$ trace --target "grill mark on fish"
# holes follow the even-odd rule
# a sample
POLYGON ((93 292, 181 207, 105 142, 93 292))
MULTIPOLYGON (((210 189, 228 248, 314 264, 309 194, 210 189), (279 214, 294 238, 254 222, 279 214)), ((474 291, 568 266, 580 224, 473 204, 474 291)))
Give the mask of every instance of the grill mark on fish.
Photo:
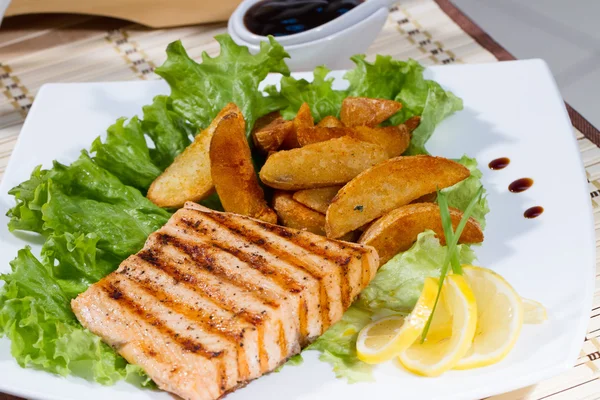
POLYGON ((114 275, 108 275, 112 278, 102 280, 98 283, 104 292, 113 300, 159 331, 163 335, 170 338, 173 342, 178 344, 184 351, 197 354, 209 360, 216 358, 222 358, 224 351, 211 351, 207 349, 200 343, 191 338, 182 336, 170 328, 161 320, 151 313, 144 309, 133 299, 119 289, 115 284, 119 284, 119 280, 113 282, 109 279, 114 279, 114 275))
POLYGON ((189 274, 183 272, 177 268, 174 264, 163 261, 158 254, 155 254, 156 250, 146 249, 139 252, 137 256, 150 265, 165 272, 176 281, 184 284, 195 292, 201 293, 210 299, 218 306, 227 311, 234 313, 245 321, 256 327, 257 331, 259 347, 259 362, 262 370, 263 363, 268 366, 268 354, 264 346, 264 320, 263 315, 258 315, 243 309, 239 309, 233 301, 224 298, 217 293, 213 292, 208 285, 189 274))
POLYGON ((243 329, 237 329, 231 325, 229 321, 206 312, 202 309, 193 307, 183 303, 179 302, 166 292, 158 285, 148 278, 142 279, 138 276, 131 274, 128 266, 117 272, 121 275, 137 288, 142 290, 157 300, 166 307, 181 315, 207 332, 220 337, 233 344, 236 349, 237 355, 238 372, 241 379, 247 379, 250 373, 245 350, 242 343, 243 337, 243 329))
POLYGON ((239 288, 248 292, 254 297, 267 306, 274 308, 279 308, 280 304, 264 294, 264 289, 245 280, 240 278, 221 266, 214 259, 210 253, 210 247, 203 243, 192 244, 173 236, 163 233, 157 233, 156 237, 163 245, 171 245, 189 257, 198 268, 210 273, 239 288))
MULTIPOLYGON (((284 290, 293 293, 298 293, 305 288, 300 285, 291 277, 281 270, 270 266, 264 257, 257 253, 246 252, 242 249, 232 246, 225 242, 219 242, 212 239, 208 239, 210 245, 222 251, 227 253, 248 265, 262 274, 263 276, 272 281, 284 290)), ((181 218, 180 222, 186 226, 194 229, 199 221, 191 221, 186 218, 181 218)), ((195 237, 202 237, 194 231, 188 233, 195 237)))
POLYGON ((144 249, 136 255, 148 265, 163 271, 179 284, 183 284, 193 291, 203 295, 211 300, 218 306, 225 310, 233 313, 252 325, 256 326, 263 323, 264 319, 262 315, 256 314, 240 308, 234 303, 212 291, 208 285, 191 275, 184 272, 177 268, 174 264, 163 261, 158 253, 157 249, 144 249))
POLYGON ((236 235, 244 238, 250 242, 294 267, 303 270, 319 283, 320 290, 319 306, 323 333, 331 323, 329 313, 329 300, 323 275, 312 270, 306 267, 302 261, 297 257, 279 248, 272 245, 259 235, 254 233, 230 220, 220 214, 214 213, 206 213, 195 210, 189 210, 199 213, 203 216, 212 220, 219 225, 230 231, 236 235))

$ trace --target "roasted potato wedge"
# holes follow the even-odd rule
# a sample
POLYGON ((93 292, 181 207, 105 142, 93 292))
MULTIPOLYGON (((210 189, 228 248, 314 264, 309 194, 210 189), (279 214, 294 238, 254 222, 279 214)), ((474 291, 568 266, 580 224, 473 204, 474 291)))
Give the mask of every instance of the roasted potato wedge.
POLYGON ((281 117, 280 112, 273 112, 259 119, 256 123, 251 135, 256 148, 260 150, 262 153, 267 154, 271 151, 276 151, 281 147, 285 139, 294 129, 294 125, 292 121, 287 121, 281 117))
POLYGON ((403 125, 405 125, 411 133, 419 126, 421 118, 420 116, 413 116, 406 120, 403 125))
POLYGON ((349 181, 363 171, 387 159, 387 154, 381 146, 361 141, 346 136, 341 138, 326 141, 287 151, 280 151, 270 156, 266 161, 260 172, 260 177, 263 183, 274 188, 288 190, 296 190, 323 187, 344 184, 349 181))
POLYGON ((341 189, 331 203, 326 214, 326 228, 327 236, 331 238, 337 238, 348 232, 356 229, 396 208, 407 204, 424 195, 453 185, 468 177, 470 173, 468 169, 462 165, 449 159, 423 155, 417 156, 399 157, 388 160, 366 170, 352 180, 341 189))
POLYGON ((327 187, 312 189, 306 189, 298 191, 293 194, 293 199, 310 208, 320 213, 325 214, 330 203, 342 186, 330 186, 332 187, 327 187))
POLYGON ((236 106, 232 111, 221 119, 214 131, 211 142, 209 155, 210 159, 212 180, 225 211, 231 212, 252 217, 271 223, 276 223, 277 219, 275 212, 266 204, 263 191, 257 179, 251 157, 251 153, 245 133, 245 122, 240 110, 236 106))
MULTIPOLYGON (((441 243, 445 245, 445 238, 441 221, 439 205, 431 203, 422 203, 418 204, 409 204, 393 210, 374 222, 361 236, 359 243, 375 247, 379 255, 381 266, 388 261, 399 252, 408 250, 417 239, 418 234, 428 229, 434 231, 441 243)), ((458 243, 481 243, 484 238, 481 228, 475 219, 469 218, 458 243)), ((464 213, 451 207, 450 212, 453 228, 456 228, 464 213)))
POLYGON ((300 147, 315 143, 322 142, 328 140, 345 136, 354 136, 354 131, 352 128, 342 127, 337 127, 333 128, 325 127, 315 126, 301 129, 297 131, 297 139, 300 147))
POLYGON ((348 97, 343 100, 340 113, 341 122, 350 127, 361 126, 365 126, 374 127, 389 118, 401 109, 402 104, 393 100, 368 98, 362 97, 348 97))
POLYGON ((278 217, 280 223, 284 226, 292 228, 306 230, 313 233, 325 236, 324 226, 325 224, 325 216, 322 214, 309 208, 293 199, 291 192, 280 191, 276 191, 273 197, 273 207, 278 217))
POLYGON ((373 143, 378 144, 384 148, 390 158, 399 156, 408 148, 410 141, 410 133, 408 129, 405 125, 400 125, 398 126, 378 127, 372 128, 364 126, 358 126, 353 129, 353 133, 351 136, 357 139, 373 143))
POLYGON ((416 199, 411 202, 412 204, 421 203, 433 203, 436 201, 437 197, 437 192, 433 192, 433 193, 426 194, 416 199))
POLYGON ((314 126, 314 120, 311 113, 310 108, 307 103, 303 103, 293 121, 293 127, 292 131, 286 137, 282 145, 282 149, 291 149, 295 148, 300 147, 298 140, 298 132, 303 130, 314 126))
POLYGON ((334 116, 326 116, 316 125, 320 127, 333 128, 342 128, 346 126, 339 120, 339 119, 334 116))
POLYGON ((214 189, 211 173, 209 150, 213 133, 222 119, 237 109, 235 105, 230 103, 220 111, 209 127, 198 134, 191 145, 185 149, 163 173, 154 180, 149 189, 147 195, 148 199, 160 207, 181 208, 187 200, 197 202, 212 194, 214 189))

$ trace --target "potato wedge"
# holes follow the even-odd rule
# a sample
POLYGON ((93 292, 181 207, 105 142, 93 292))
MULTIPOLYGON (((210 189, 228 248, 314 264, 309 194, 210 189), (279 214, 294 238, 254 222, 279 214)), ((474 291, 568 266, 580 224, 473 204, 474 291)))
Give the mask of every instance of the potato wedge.
POLYGON ((381 145, 386 151, 390 158, 399 156, 408 148, 410 141, 410 133, 408 129, 405 125, 397 125, 399 126, 378 127, 372 128, 364 126, 358 126, 354 128, 354 132, 351 136, 357 139, 381 145))
POLYGON ((276 223, 277 218, 275 212, 266 204, 263 191, 258 182, 252 161, 250 148, 245 133, 245 122, 241 112, 236 106, 230 113, 222 118, 214 131, 210 147, 211 177, 225 211, 231 212, 252 217, 271 223, 276 223))
POLYGON ((412 201, 411 204, 422 203, 433 203, 436 201, 437 197, 437 192, 431 192, 433 193, 426 194, 412 201))
POLYGON ((361 141, 346 136, 341 138, 325 141, 286 151, 280 151, 270 156, 266 161, 260 172, 260 177, 263 183, 274 188, 288 190, 296 190, 323 187, 344 184, 349 181, 363 171, 387 159, 387 154, 381 146, 361 141))
POLYGON ((340 113, 341 122, 350 127, 361 126, 365 126, 374 127, 389 118, 401 109, 402 104, 393 100, 368 98, 362 97, 348 97, 343 100, 340 113))
POLYGON ((297 131, 297 139, 300 147, 315 143, 322 142, 328 140, 345 136, 354 136, 354 131, 352 128, 342 127, 336 127, 334 128, 314 126, 315 127, 309 127, 303 128, 297 131))
POLYGON ((252 132, 252 136, 255 147, 265 154, 267 154, 271 151, 276 151, 281 147, 285 139, 294 130, 294 125, 292 121, 287 121, 281 117, 280 112, 274 112, 260 118, 256 123, 252 132))
POLYGON ((325 224, 325 216, 315 211, 296 201, 292 197, 292 193, 283 191, 276 191, 273 197, 273 207, 278 217, 280 223, 284 226, 292 228, 306 230, 313 233, 325 236, 324 226, 325 224))
POLYGON ((342 186, 330 186, 332 187, 327 187, 312 189, 306 189, 298 191, 293 194, 293 199, 310 208, 320 213, 325 214, 330 203, 342 186))
POLYGON ((412 132, 413 131, 419 126, 421 118, 420 116, 413 116, 406 120, 403 125, 404 125, 408 128, 409 132, 412 132))
POLYGON ((301 131, 304 129, 309 128, 314 126, 314 120, 311 113, 310 108, 307 103, 303 103, 293 121, 293 127, 292 132, 289 133, 285 139, 281 148, 284 149, 291 149, 295 148, 300 147, 297 137, 299 131, 301 131))
POLYGON ((194 142, 187 147, 161 175, 156 178, 149 188, 147 198, 160 207, 179 208, 183 206, 186 201, 198 202, 213 193, 214 187, 211 174, 209 150, 213 133, 220 121, 226 116, 233 112, 237 107, 231 103, 222 109, 212 122, 209 127, 201 132, 195 137, 194 142))
POLYGON ((320 127, 335 128, 342 128, 346 126, 339 120, 339 119, 334 116, 326 116, 316 125, 320 127))
MULTIPOLYGON (((439 205, 431 203, 422 203, 418 204, 409 204, 393 210, 376 221, 361 236, 359 243, 375 247, 380 257, 380 265, 384 264, 399 252, 408 250, 414 243, 420 233, 428 229, 434 231, 441 243, 445 246, 445 238, 441 221, 439 205)), ((484 238, 481 228, 475 219, 469 218, 458 243, 481 243, 484 238)), ((451 207, 450 212, 453 228, 456 229, 464 213, 451 207)))
POLYGON ((417 156, 397 157, 381 163, 363 172, 343 187, 332 201, 327 211, 326 218, 326 227, 327 237, 336 238, 356 229, 394 209, 407 204, 423 195, 455 184, 468 177, 470 173, 468 169, 457 162, 444 158, 422 155, 417 156))

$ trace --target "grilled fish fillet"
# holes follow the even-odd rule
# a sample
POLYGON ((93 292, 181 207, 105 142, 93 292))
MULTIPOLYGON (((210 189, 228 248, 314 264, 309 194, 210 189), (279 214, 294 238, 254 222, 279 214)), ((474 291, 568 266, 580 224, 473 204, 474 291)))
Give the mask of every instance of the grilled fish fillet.
POLYGON ((343 313, 376 273, 379 264, 377 254, 373 247, 332 240, 306 232, 278 226, 235 214, 216 212, 188 202, 184 208, 176 212, 165 226, 151 234, 142 250, 124 261, 117 270, 89 288, 72 301, 72 308, 82 325, 98 335, 131 363, 141 366, 160 388, 186 399, 213 400, 278 367, 340 319, 343 313))

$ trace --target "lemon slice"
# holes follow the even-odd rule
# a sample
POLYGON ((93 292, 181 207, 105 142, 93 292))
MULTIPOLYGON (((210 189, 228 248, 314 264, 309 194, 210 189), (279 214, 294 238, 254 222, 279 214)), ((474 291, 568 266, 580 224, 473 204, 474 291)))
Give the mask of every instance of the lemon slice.
POLYGON ((497 362, 503 359, 515 345, 521 330, 523 322, 523 306, 520 297, 510 284, 499 275, 489 269, 470 266, 463 266, 463 273, 470 285, 476 299, 478 312, 476 333, 471 347, 465 356, 456 364, 455 369, 468 369, 486 366, 497 362))
POLYGON ((413 345, 399 355, 398 360, 405 368, 414 373, 426 376, 437 376, 454 367, 466 353, 469 349, 473 340, 477 323, 477 306, 475 297, 464 277, 459 275, 450 275, 445 278, 442 291, 443 301, 439 301, 425 342, 421 343, 420 339, 415 341, 413 345))
POLYGON ((420 335, 430 315, 437 294, 438 284, 437 279, 431 278, 427 278, 424 283, 424 287, 413 311, 407 317, 399 316, 392 316, 375 321, 364 327, 359 334, 357 340, 357 354, 359 359, 367 363, 373 364, 388 361, 410 346, 420 335))
POLYGON ((523 306, 524 311, 523 324, 540 324, 547 320, 547 312, 545 307, 540 303, 531 299, 521 298, 523 306))

